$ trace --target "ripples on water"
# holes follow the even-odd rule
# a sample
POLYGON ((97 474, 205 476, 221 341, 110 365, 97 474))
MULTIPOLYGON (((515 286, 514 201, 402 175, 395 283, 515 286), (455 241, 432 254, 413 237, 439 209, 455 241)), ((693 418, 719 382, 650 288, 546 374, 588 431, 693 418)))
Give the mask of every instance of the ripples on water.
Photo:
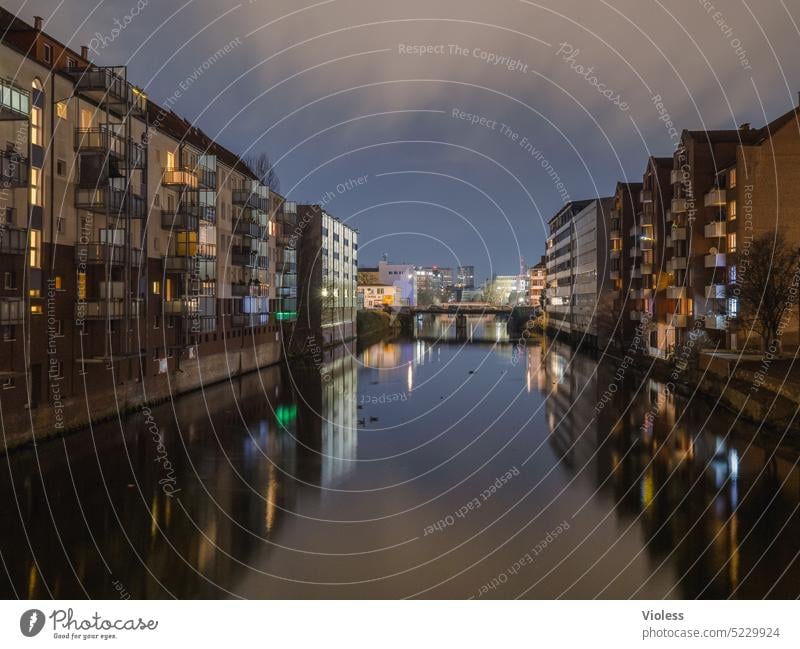
POLYGON ((489 322, 476 323, 468 337, 474 344, 435 340, 459 337, 443 320, 419 324, 420 339, 377 343, 357 351, 337 350, 323 368, 270 368, 151 409, 156 431, 140 413, 3 457, 0 484, 3 522, 0 593, 7 597, 325 597, 743 597, 797 597, 800 593, 799 478, 792 459, 778 457, 769 446, 750 443, 753 431, 699 400, 663 399, 663 385, 629 374, 616 384, 612 398, 598 414, 594 406, 614 379, 614 367, 555 343, 533 342, 520 352, 489 322), (163 492, 168 457, 177 492, 172 498, 163 492))

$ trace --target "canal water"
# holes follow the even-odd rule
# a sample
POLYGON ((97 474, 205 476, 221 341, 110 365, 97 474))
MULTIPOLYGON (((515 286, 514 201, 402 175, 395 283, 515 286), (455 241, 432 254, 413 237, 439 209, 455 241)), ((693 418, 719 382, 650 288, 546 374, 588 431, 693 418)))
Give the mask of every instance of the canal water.
POLYGON ((25 598, 208 597, 289 598, 594 598, 797 597, 800 593, 800 477, 792 461, 712 404, 665 395, 663 385, 551 341, 532 339, 520 348, 485 321, 464 341, 443 321, 419 324, 416 339, 383 341, 335 351, 322 364, 291 368, 273 367, 77 433, 0 457, 0 596, 25 598))

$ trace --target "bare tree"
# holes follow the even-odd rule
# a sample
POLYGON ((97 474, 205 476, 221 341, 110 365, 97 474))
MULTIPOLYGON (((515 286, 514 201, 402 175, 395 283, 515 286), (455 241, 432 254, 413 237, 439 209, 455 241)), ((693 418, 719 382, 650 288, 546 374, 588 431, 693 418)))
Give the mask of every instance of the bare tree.
POLYGON ((261 181, 263 184, 276 193, 280 193, 280 180, 270 158, 267 154, 262 152, 248 156, 245 161, 248 166, 261 181))
POLYGON ((741 250, 737 281, 741 306, 740 319, 752 326, 761 336, 766 349, 775 348, 780 353, 782 331, 785 326, 782 322, 791 315, 788 310, 797 302, 798 278, 800 271, 800 249, 789 245, 783 233, 779 231, 775 233, 768 233, 754 239, 748 249, 741 250))

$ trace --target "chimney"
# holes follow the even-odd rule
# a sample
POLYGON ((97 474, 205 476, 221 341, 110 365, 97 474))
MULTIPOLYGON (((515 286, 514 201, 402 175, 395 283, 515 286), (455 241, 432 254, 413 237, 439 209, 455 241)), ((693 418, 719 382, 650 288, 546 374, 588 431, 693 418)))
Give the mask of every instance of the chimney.
POLYGON ((88 60, 89 56, 89 49, 87 45, 82 45, 81 48, 80 54, 82 59, 88 60))
POLYGON ((750 123, 744 123, 740 125, 739 130, 746 131, 750 130, 750 123))
POLYGON ((43 18, 39 16, 35 16, 34 19, 34 27, 36 31, 42 31, 43 22, 43 18))

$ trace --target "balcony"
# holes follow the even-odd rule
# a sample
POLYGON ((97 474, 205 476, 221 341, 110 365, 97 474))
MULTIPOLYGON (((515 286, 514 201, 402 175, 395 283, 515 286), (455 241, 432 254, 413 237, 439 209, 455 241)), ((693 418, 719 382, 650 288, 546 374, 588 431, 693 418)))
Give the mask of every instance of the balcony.
POLYGON ((671 223, 674 219, 674 215, 671 209, 667 209, 665 212, 665 220, 667 223, 671 223))
POLYGON ((20 298, 14 298, 0 297, 0 324, 5 325, 21 324, 24 320, 25 302, 20 298))
POLYGON ((121 67, 93 67, 77 68, 68 71, 73 78, 77 91, 93 100, 100 105, 109 105, 116 106, 127 113, 140 116, 145 114, 147 109, 147 99, 144 93, 127 82, 125 69, 121 67))
POLYGON ((4 187, 19 188, 28 187, 28 182, 29 168, 28 159, 23 157, 17 152, 8 150, 4 150, 0 152, 0 182, 4 187))
POLYGON ((652 190, 640 190, 640 202, 645 203, 651 203, 653 200, 653 195, 652 190))
POLYGON ((125 190, 116 188, 109 184, 104 186, 92 187, 75 187, 75 207, 97 213, 104 212, 110 215, 117 215, 121 216, 128 215, 132 218, 143 218, 145 214, 145 202, 143 198, 125 190))
POLYGON ((713 222, 706 223, 704 227, 704 236, 707 238, 721 238, 726 236, 726 221, 711 221, 713 222))
POLYGON ((713 188, 707 192, 704 197, 704 205, 707 207, 718 207, 726 205, 726 190, 721 188, 713 188))
POLYGON ((199 184, 197 171, 184 167, 163 168, 162 186, 179 189, 180 190, 197 189, 199 184))
POLYGON ((639 221, 641 225, 646 226, 653 226, 653 216, 652 212, 648 210, 639 215, 639 221))
POLYGON ((666 288, 666 297, 669 299, 685 299, 687 295, 687 288, 684 286, 672 286, 666 288))
POLYGON ((643 312, 635 310, 630 310, 629 315, 630 320, 634 321, 638 321, 642 320, 642 318, 643 312))
POLYGON ((671 233, 672 241, 686 241, 688 236, 688 231, 686 227, 672 227, 671 233))
POLYGON ((619 230, 618 229, 614 229, 609 232, 609 236, 610 240, 621 239, 621 234, 619 230))
POLYGON ((267 212, 269 208, 268 192, 267 188, 260 183, 251 180, 249 188, 241 189, 232 191, 232 204, 267 212))
POLYGON ((0 254, 12 254, 16 255, 25 253, 27 249, 28 231, 25 229, 9 226, 6 224, 0 224, 0 254))
POLYGON ((671 204, 671 211, 675 214, 683 213, 687 211, 687 202, 685 198, 673 198, 671 204))
POLYGON ((631 269, 630 273, 630 277, 633 279, 641 279, 643 274, 642 271, 641 267, 635 267, 631 269))
POLYGON ((6 79, 0 79, 0 120, 4 121, 27 120, 30 115, 30 93, 26 90, 21 89, 14 85, 13 81, 6 79))
MULTIPOLYGON (((75 315, 77 320, 117 320, 125 318, 125 300, 97 299, 91 299, 84 301, 78 301, 75 305, 75 315)), ((135 299, 130 301, 131 307, 130 318, 138 318, 141 312, 141 308, 142 300, 135 299)))
POLYGON ((234 226, 234 234, 252 238, 256 238, 264 240, 268 237, 268 230, 265 225, 261 225, 248 219, 239 219, 234 226))
POLYGON ((716 314, 712 315, 706 315, 704 320, 705 328, 713 330, 726 330, 728 327, 728 323, 726 315, 722 314, 716 314))
POLYGON ((620 278, 620 274, 619 270, 611 270, 609 273, 609 278, 612 280, 619 280, 620 278))
POLYGON ((706 299, 723 299, 727 297, 727 288, 725 285, 717 284, 707 285, 705 288, 705 295, 706 299))
POLYGON ((180 298, 171 300, 167 300, 162 303, 164 315, 192 318, 216 318, 216 297, 207 295, 199 295, 180 298))
POLYGON ((189 203, 182 203, 175 211, 161 210, 161 224, 163 229, 182 232, 191 231, 197 231, 199 227, 199 221, 197 211, 197 205, 189 203))
POLYGON ((114 126, 105 126, 89 128, 76 128, 74 131, 74 150, 77 152, 93 152, 105 155, 112 156, 117 159, 125 158, 126 154, 126 140, 116 132, 114 126))
POLYGON ((687 257, 672 257, 668 262, 669 269, 673 271, 678 270, 685 270, 687 267, 687 257))
POLYGON ((609 251, 609 258, 612 259, 619 259, 621 256, 621 250, 613 250, 613 249, 609 251))
MULTIPOLYGON (((75 247, 75 260, 78 265, 121 265, 125 263, 127 256, 127 251, 125 246, 119 244, 115 245, 103 242, 95 242, 86 244, 77 244, 75 247)), ((132 266, 138 266, 140 262, 140 250, 134 248, 130 250, 132 266)))
POLYGON ((642 275, 649 275, 653 273, 653 267, 651 263, 642 263, 640 267, 642 275))
POLYGON ((639 246, 635 246, 630 248, 629 252, 629 256, 632 258, 637 258, 642 256, 642 250, 639 246))
POLYGON ((632 289, 630 292, 630 297, 633 299, 651 299, 653 291, 649 288, 642 288, 640 289, 632 289))
POLYGON ((673 169, 670 173, 670 181, 672 185, 684 182, 684 175, 682 170, 678 169, 673 169))
POLYGON ((247 328, 265 325, 269 323, 269 313, 254 313, 246 314, 240 313, 232 315, 232 327, 238 327, 247 328))
POLYGON ((217 187, 217 160, 215 155, 204 154, 200 156, 197 167, 198 177, 199 184, 204 188, 211 191, 216 191, 217 187))
POLYGON ((232 247, 230 257, 231 265, 241 267, 255 267, 257 254, 256 252, 248 248, 232 247))
POLYGON ((269 286, 265 284, 244 283, 240 282, 231 285, 231 293, 233 297, 269 297, 269 286))
POLYGON ((688 327, 689 321, 689 316, 682 314, 672 314, 670 317, 670 326, 677 328, 684 328, 688 327))
POLYGON ((725 267, 726 263, 726 255, 723 253, 718 253, 716 254, 709 254, 705 255, 704 260, 704 264, 705 268, 712 268, 725 267))

